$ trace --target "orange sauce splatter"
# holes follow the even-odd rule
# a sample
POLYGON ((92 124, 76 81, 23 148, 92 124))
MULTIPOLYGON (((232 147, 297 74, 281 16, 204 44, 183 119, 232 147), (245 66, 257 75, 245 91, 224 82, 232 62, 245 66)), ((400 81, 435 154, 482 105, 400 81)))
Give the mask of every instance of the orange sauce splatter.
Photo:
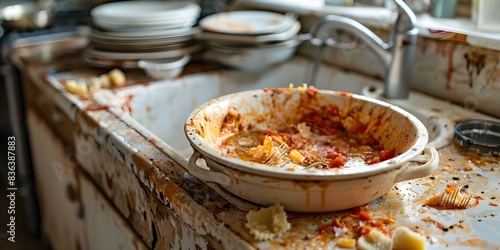
POLYGON ((424 221, 430 222, 436 225, 439 229, 443 229, 448 228, 445 225, 434 220, 428 216, 421 219, 424 221))

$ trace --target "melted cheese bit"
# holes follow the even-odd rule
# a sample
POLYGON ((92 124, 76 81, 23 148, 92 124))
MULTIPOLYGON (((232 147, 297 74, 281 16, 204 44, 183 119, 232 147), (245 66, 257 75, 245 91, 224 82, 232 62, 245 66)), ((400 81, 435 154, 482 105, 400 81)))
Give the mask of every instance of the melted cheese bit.
POLYGON ((297 90, 302 91, 303 91, 307 90, 308 86, 306 83, 302 83, 302 86, 298 86, 297 89, 297 90))
POLYGON ((247 222, 245 225, 249 230, 250 228, 250 233, 254 235, 255 239, 259 241, 268 240, 272 239, 285 232, 292 226, 287 221, 286 214, 284 210, 282 205, 276 204, 266 208, 262 208, 257 211, 249 211, 246 216, 247 222))
POLYGON ((344 248, 354 248, 356 245, 356 241, 355 239, 347 238, 340 238, 337 243, 337 247, 344 248))
POLYGON ((425 237, 417 233, 412 231, 408 227, 400 226, 395 229, 392 234, 393 243, 393 250, 426 250, 425 241, 426 241, 425 237))
MULTIPOLYGON (((307 90, 308 86, 306 83, 302 83, 302 86, 298 86, 296 89, 300 91, 304 91, 307 90)), ((288 85, 289 90, 293 90, 294 89, 294 85, 293 83, 289 83, 289 87, 288 85)))

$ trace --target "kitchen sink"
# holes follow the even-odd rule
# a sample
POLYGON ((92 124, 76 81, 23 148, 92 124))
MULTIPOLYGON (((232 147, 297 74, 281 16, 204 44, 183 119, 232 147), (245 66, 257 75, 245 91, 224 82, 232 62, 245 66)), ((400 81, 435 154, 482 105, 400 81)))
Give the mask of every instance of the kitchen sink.
MULTIPOLYGON (((188 115, 198 106, 203 103, 223 95, 235 92, 270 87, 287 87, 291 82, 296 86, 301 85, 305 70, 312 63, 305 57, 297 56, 288 62, 274 67, 260 74, 229 70, 223 70, 193 74, 173 80, 163 80, 154 82, 149 85, 136 85, 112 91, 108 90, 98 92, 95 96, 97 101, 110 106, 112 112, 153 142, 182 164, 186 162, 192 152, 191 148, 184 134, 184 124, 188 115)), ((412 91, 410 98, 402 100, 385 99, 381 93, 382 86, 380 81, 353 73, 343 71, 333 67, 322 66, 319 71, 315 87, 319 89, 337 90, 367 95, 401 107, 414 115, 423 122, 429 133, 429 146, 440 148, 450 143, 453 138, 453 128, 457 120, 467 119, 466 115, 471 113, 470 117, 479 118, 480 114, 475 113, 446 102, 412 91)))

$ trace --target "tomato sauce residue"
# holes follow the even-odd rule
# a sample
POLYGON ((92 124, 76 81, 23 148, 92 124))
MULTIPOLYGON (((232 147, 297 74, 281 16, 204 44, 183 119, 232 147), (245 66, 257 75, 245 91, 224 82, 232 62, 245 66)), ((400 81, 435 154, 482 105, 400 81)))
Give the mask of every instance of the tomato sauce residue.
POLYGON ((109 106, 107 105, 103 105, 94 103, 92 104, 91 104, 85 107, 81 110, 81 112, 90 111, 109 110, 109 106))
POLYGON ((387 217, 376 218, 372 216, 365 206, 359 206, 351 209, 351 213, 349 213, 337 218, 334 218, 330 224, 322 226, 317 229, 317 234, 336 234, 335 230, 341 230, 347 235, 353 238, 358 238, 369 233, 373 229, 377 229, 385 234, 389 234, 389 229, 386 227, 395 223, 395 221, 393 218, 387 217))
POLYGON ((426 221, 432 223, 438 227, 439 229, 444 230, 448 228, 448 227, 441 223, 434 220, 428 216, 421 219, 424 221, 426 221))
MULTIPOLYGON (((334 105, 317 106, 306 102, 302 104, 300 111, 301 116, 298 122, 294 124, 287 124, 275 129, 260 129, 255 126, 243 131, 236 129, 239 117, 232 115, 227 115, 221 131, 239 131, 232 136, 226 139, 222 144, 230 157, 237 157, 247 161, 280 166, 276 163, 290 162, 305 167, 315 164, 315 168, 331 169, 344 167, 348 161, 362 162, 366 165, 380 162, 395 157, 395 149, 386 149, 376 140, 364 131, 368 128, 360 122, 349 116, 345 117, 340 116, 338 107, 334 105), (277 162, 270 163, 269 159, 275 157, 282 158, 277 162)), ((314 89, 307 95, 315 95, 314 89)))
POLYGON ((125 98, 125 100, 122 105, 121 108, 123 111, 127 112, 132 115, 133 111, 131 106, 131 102, 134 96, 132 95, 127 95, 123 98, 125 98))

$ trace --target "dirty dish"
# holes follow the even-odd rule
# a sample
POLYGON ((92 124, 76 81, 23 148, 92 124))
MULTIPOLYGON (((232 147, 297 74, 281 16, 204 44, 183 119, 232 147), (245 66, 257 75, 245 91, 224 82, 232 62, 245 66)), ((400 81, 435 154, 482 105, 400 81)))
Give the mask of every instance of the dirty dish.
POLYGON ((228 34, 249 35, 260 35, 281 32, 290 28, 296 20, 290 16, 272 12, 262 11, 231 11, 229 12, 224 12, 211 15, 200 20, 200 27, 208 31, 228 34))
POLYGON ((297 39, 292 39, 287 41, 278 43, 253 47, 219 46, 212 46, 210 50, 205 53, 206 59, 213 60, 221 64, 240 70, 248 72, 256 72, 268 69, 273 65, 284 62, 293 56, 301 42, 297 39))
POLYGON ((439 164, 439 156, 435 148, 427 148, 428 133, 423 124, 411 114, 395 106, 370 98, 349 93, 323 90, 319 91, 288 88, 258 90, 235 93, 212 100, 196 108, 189 116, 185 125, 185 133, 194 151, 189 161, 188 171, 201 180, 218 183, 233 194, 261 205, 271 205, 277 202, 284 205, 287 210, 306 212, 318 212, 342 210, 367 203, 383 195, 397 182, 423 177, 431 173, 439 164), (378 140, 384 147, 395 150, 395 157, 375 164, 361 164, 332 170, 315 168, 303 169, 277 168, 228 156, 221 144, 225 135, 221 130, 224 123, 231 120, 227 116, 238 117, 234 127, 243 129, 258 125, 264 128, 294 123, 301 114, 303 105, 319 106, 336 105, 339 109, 339 113, 345 118, 352 116, 366 127, 365 133, 378 140), (210 170, 199 167, 196 161, 203 157, 210 170))
POLYGON ((142 22, 171 20, 180 19, 186 16, 194 15, 198 15, 201 10, 200 6, 194 3, 186 1, 143 1, 139 2, 135 1, 124 1, 120 2, 116 2, 103 4, 96 7, 91 10, 91 14, 92 18, 114 22, 121 22, 129 24, 138 21, 142 22))
POLYGON ((203 48, 202 45, 194 44, 186 47, 175 49, 170 50, 170 49, 152 52, 118 52, 104 51, 98 50, 91 46, 87 47, 84 51, 89 55, 95 58, 113 60, 134 60, 159 59, 170 58, 184 55, 194 53, 199 51, 203 48))
POLYGON ((177 57, 169 58, 154 60, 138 60, 138 67, 144 70, 147 75, 155 79, 164 79, 173 78, 179 76, 183 69, 185 65, 189 62, 190 58, 189 54, 183 56, 177 57))
POLYGON ((195 3, 190 2, 178 1, 125 1, 123 2, 116 2, 99 5, 91 10, 91 17, 94 25, 106 30, 118 32, 134 32, 143 30, 152 31, 158 31, 168 29, 182 29, 192 27, 195 23, 201 11, 200 6, 195 3))
POLYGON ((252 45, 265 43, 272 42, 279 42, 288 40, 296 36, 300 30, 301 26, 300 22, 294 21, 290 28, 280 32, 268 34, 256 35, 240 35, 228 34, 206 31, 195 34, 195 37, 200 40, 222 42, 230 44, 248 45, 252 45))

